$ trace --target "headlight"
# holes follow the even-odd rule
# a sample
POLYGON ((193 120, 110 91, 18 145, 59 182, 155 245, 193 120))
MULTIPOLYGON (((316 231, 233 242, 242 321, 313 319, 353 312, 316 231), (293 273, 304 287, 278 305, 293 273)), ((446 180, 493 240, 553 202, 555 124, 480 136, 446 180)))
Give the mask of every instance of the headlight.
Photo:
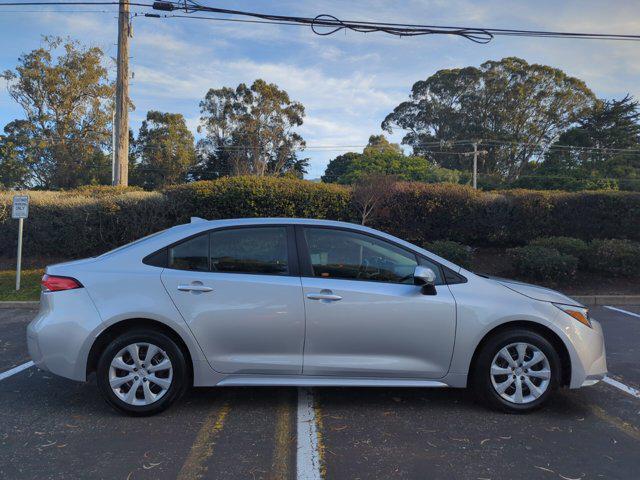
POLYGON ((559 304, 554 303, 553 305, 580 322, 589 327, 591 327, 591 322, 589 316, 588 309, 580 307, 567 305, 559 304))

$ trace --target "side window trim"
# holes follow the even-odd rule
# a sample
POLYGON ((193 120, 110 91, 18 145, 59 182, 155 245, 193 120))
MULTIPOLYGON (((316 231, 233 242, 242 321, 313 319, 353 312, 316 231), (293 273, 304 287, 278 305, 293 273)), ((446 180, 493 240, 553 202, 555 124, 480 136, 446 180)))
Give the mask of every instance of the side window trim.
MULTIPOLYGON (((443 285, 447 284, 444 273, 443 267, 437 262, 417 252, 397 243, 382 237, 358 230, 346 227, 339 227, 324 225, 312 225, 296 224, 296 236, 300 266, 300 276, 310 278, 321 278, 314 275, 308 246, 304 232, 304 228, 314 228, 343 231, 371 237, 379 241, 388 243, 402 250, 415 256, 417 264, 420 264, 424 260, 436 265, 440 272, 441 282, 435 285, 443 285)), ((351 280, 353 281, 368 281, 370 280, 351 280)), ((339 280, 335 278, 332 280, 339 280)))
POLYGON ((314 277, 308 245, 304 233, 304 226, 299 224, 295 226, 296 243, 298 252, 299 268, 300 277, 314 277))
POLYGON ((441 285, 445 285, 447 284, 444 270, 443 266, 437 262, 423 255, 416 252, 417 257, 419 265, 430 267, 434 264, 440 273, 441 282, 435 284, 436 286, 441 285), (426 265, 425 262, 429 262, 429 265, 426 265))
POLYGON ((209 230, 202 231, 179 240, 157 250, 143 258, 143 263, 171 270, 180 270, 169 267, 169 250, 174 247, 199 236, 207 235, 208 253, 208 271, 203 273, 226 273, 224 272, 212 272, 211 267, 211 233, 227 230, 235 230, 247 228, 260 228, 277 227, 284 228, 286 232, 287 246, 287 257, 289 269, 288 275, 283 275, 263 273, 247 273, 249 272, 236 273, 243 275, 258 275, 279 276, 300 277, 300 267, 298 249, 296 237, 295 225, 289 224, 249 224, 247 225, 241 225, 213 228, 209 230), (164 265, 154 265, 148 262, 156 256, 156 255, 165 254, 164 265))

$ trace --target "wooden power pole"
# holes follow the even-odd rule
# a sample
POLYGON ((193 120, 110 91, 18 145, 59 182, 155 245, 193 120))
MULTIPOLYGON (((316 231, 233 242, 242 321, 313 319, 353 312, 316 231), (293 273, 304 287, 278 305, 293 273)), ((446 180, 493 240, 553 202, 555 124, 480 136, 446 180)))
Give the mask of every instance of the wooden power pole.
POLYGON ((481 139, 472 143, 473 148, 473 152, 467 152, 460 154, 463 156, 473 156, 473 175, 472 184, 474 189, 477 189, 477 165, 478 155, 483 155, 489 153, 485 150, 478 150, 478 146, 481 142, 481 139))
POLYGON ((129 0, 119 0, 118 35, 117 65, 115 122, 113 126, 115 133, 115 140, 114 185, 127 186, 128 182, 129 130, 128 114, 129 98, 129 39, 131 35, 130 26, 130 9, 129 0))

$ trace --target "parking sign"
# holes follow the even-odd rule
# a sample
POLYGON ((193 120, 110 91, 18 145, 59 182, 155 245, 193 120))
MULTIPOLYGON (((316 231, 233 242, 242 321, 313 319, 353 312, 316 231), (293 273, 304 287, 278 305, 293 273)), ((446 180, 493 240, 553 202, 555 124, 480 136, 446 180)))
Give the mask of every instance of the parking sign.
POLYGON ((13 197, 12 219, 23 219, 28 217, 29 205, 29 195, 17 195, 13 197))

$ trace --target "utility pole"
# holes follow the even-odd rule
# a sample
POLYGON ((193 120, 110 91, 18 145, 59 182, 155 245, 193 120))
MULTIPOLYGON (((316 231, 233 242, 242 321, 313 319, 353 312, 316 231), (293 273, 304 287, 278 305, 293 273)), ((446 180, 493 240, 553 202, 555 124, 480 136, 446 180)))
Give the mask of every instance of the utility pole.
POLYGON ((472 143, 473 148, 473 152, 466 152, 461 154, 464 156, 468 156, 473 155, 473 178, 472 183, 474 189, 477 189, 477 165, 478 155, 483 155, 489 153, 485 150, 478 150, 478 145, 483 141, 479 140, 472 143))
POLYGON ((112 132, 111 147, 112 165, 112 169, 111 184, 115 186, 116 164, 116 145, 115 122, 115 107, 112 112, 112 132))
POLYGON ((129 0, 119 0, 118 35, 117 66, 116 91, 115 120, 114 128, 115 136, 115 158, 114 165, 115 169, 113 185, 128 186, 129 126, 128 117, 129 93, 129 40, 131 33, 129 0))
POLYGON ((477 150, 478 143, 474 141, 473 146, 474 150, 473 157, 473 188, 477 190, 477 162, 478 148, 477 150))

